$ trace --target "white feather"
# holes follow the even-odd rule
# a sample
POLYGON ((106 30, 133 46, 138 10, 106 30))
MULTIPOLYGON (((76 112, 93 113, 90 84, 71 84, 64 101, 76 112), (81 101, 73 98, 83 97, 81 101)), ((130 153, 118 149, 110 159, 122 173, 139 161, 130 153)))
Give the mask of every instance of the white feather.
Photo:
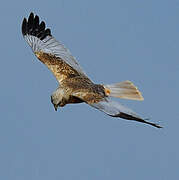
POLYGON ((109 96, 121 98, 135 100, 141 100, 139 101, 143 100, 143 97, 141 93, 134 84, 130 81, 123 81, 123 82, 111 84, 109 85, 104 85, 105 90, 106 94, 107 95, 109 96))
POLYGON ((119 117, 124 119, 137 121, 139 122, 148 124, 158 128, 163 128, 159 125, 151 122, 149 122, 142 118, 138 115, 132 110, 114 101, 112 101, 108 99, 104 99, 104 100, 98 103, 90 104, 88 104, 97 109, 98 109, 103 112, 111 116, 115 117, 119 117))
POLYGON ((25 39, 28 43, 34 52, 39 52, 41 51, 45 53, 49 53, 56 56, 57 57, 61 58, 63 60, 72 67, 80 73, 86 75, 84 71, 83 71, 81 67, 75 59, 71 54, 69 50, 62 44, 55 39, 55 38, 51 36, 47 36, 45 39, 41 40, 38 38, 32 35, 25 35, 24 37, 25 39))
POLYGON ((140 116, 139 116, 132 110, 124 106, 117 102, 113 101, 109 99, 106 99, 106 100, 96 103, 92 104, 88 104, 91 106, 111 116, 115 116, 121 113, 124 113, 132 116, 138 118, 140 118, 140 116))

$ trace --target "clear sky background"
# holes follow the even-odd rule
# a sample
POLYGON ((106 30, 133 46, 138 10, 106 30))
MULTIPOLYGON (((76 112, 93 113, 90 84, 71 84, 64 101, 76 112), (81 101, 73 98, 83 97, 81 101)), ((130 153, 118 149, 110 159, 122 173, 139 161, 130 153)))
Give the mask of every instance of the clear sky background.
POLYGON ((40 0, 6 1, 1 1, 0 12, 1 53, 0 62, 0 154, 0 179, 5 180, 90 180, 105 180, 114 179, 129 180, 133 179, 138 180, 166 180, 170 179, 175 180, 179 179, 179 100, 179 0, 152 0, 148 1, 138 0, 113 0, 109 1, 85 0, 54 0, 48 1, 40 0), (98 83, 112 83, 127 80, 133 81, 143 93, 145 101, 141 102, 118 100, 137 112, 143 117, 149 117, 154 122, 159 123, 165 128, 159 129, 143 124, 110 117, 84 104, 74 105, 69 105, 55 112, 50 100, 51 93, 56 89, 58 85, 55 79, 48 69, 39 61, 35 57, 30 48, 24 40, 21 34, 21 25, 23 18, 28 16, 31 11, 39 15, 51 29, 54 36, 68 47, 92 80, 98 83))

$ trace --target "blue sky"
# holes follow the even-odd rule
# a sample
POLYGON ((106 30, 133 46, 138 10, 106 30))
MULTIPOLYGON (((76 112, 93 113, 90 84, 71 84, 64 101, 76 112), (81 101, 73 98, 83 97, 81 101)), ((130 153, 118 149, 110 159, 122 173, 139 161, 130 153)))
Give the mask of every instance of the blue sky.
POLYGON ((178 81, 179 73, 179 33, 179 0, 160 0, 156 1, 128 0, 111 1, 79 0, 54 0, 47 2, 41 0, 21 1, 11 1, 7 0, 1 2, 0 12, 1 26, 1 53, 0 80, 1 84, 0 103, 1 118, 0 123, 0 178, 4 180, 32 180, 39 180, 58 179, 67 180, 76 179, 80 180, 137 179, 177 180, 179 176, 178 168, 179 158, 178 130, 179 122, 178 99, 179 85, 178 81), (54 36, 68 47, 92 80, 97 83, 110 83, 131 80, 142 90, 145 101, 141 102, 122 100, 118 99, 118 101, 128 106, 144 117, 149 117, 154 122, 160 123, 164 128, 158 129, 143 124, 112 118, 84 104, 74 105, 69 105, 55 112, 50 100, 51 93, 56 89, 58 85, 55 79, 48 69, 36 59, 31 50, 23 39, 21 33, 21 25, 23 18, 28 16, 31 11, 39 15, 51 29, 54 36))

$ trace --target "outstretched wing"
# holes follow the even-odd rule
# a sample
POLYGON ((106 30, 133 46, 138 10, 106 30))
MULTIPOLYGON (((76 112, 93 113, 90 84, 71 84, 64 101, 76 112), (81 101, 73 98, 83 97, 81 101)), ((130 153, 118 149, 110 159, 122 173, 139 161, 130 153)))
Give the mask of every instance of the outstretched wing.
POLYGON ((135 112, 128 108, 114 101, 108 99, 104 99, 104 100, 97 103, 89 104, 91 106, 109 115, 110 116, 115 117, 119 117, 124 119, 137 121, 139 122, 148 124, 158 128, 160 128, 162 127, 154 123, 150 122, 147 121, 143 119, 135 113, 135 112))
POLYGON ((66 48, 51 35, 51 33, 50 29, 46 28, 43 20, 40 24, 39 21, 39 17, 36 15, 35 17, 33 13, 31 13, 28 19, 28 21, 25 17, 22 24, 22 33, 24 37, 24 38, 30 46, 35 54, 39 60, 45 64, 52 72, 55 76, 58 81, 59 82, 60 82, 67 78, 81 75, 87 77, 78 63, 67 48, 66 48))
POLYGON ((90 88, 78 90, 77 92, 74 91, 72 95, 80 99, 85 102, 89 105, 105 113, 110 116, 114 117, 118 117, 129 120, 132 120, 148 124, 158 128, 160 128, 162 127, 154 123, 146 121, 147 120, 143 119, 130 109, 122 105, 117 102, 111 100, 105 96, 105 89, 100 85, 95 85, 94 88, 92 88, 93 86, 90 88), (93 89, 92 91, 90 90, 93 89))

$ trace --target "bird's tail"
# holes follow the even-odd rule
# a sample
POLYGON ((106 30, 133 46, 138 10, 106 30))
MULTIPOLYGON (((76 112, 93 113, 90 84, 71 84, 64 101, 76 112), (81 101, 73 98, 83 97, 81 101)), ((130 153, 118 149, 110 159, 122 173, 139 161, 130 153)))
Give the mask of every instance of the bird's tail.
POLYGON ((126 99, 136 100, 140 100, 140 101, 144 99, 141 93, 134 84, 130 81, 123 81, 123 82, 107 85, 103 85, 105 89, 105 92, 107 96, 116 97, 126 99))

